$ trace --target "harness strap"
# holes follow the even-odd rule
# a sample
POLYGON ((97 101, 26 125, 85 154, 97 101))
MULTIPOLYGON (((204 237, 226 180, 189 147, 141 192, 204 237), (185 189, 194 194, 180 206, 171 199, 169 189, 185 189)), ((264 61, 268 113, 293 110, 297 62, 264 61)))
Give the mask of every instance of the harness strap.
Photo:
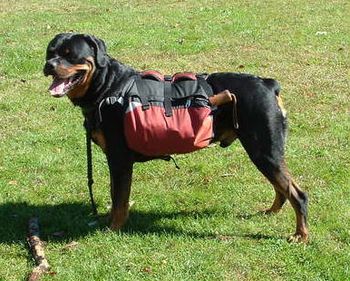
POLYGON ((138 90, 139 95, 138 96, 142 104, 142 109, 145 110, 149 109, 150 105, 148 99, 147 95, 146 97, 143 90, 141 86, 142 85, 139 85, 138 81, 135 81, 136 85, 136 86, 138 90))
POLYGON ((213 94, 213 90, 204 77, 200 76, 197 76, 197 81, 198 81, 200 85, 203 89, 208 97, 208 98, 212 96, 213 94))
POLYGON ((171 101, 172 91, 172 84, 169 82, 164 82, 164 100, 165 116, 169 117, 172 116, 172 105, 171 101))
POLYGON ((98 214, 96 206, 93 195, 93 191, 92 187, 94 182, 93 179, 93 173, 92 154, 91 141, 92 139, 91 134, 91 130, 89 127, 87 120, 85 120, 86 135, 86 139, 87 165, 87 180, 89 192, 93 215, 97 215, 98 214))

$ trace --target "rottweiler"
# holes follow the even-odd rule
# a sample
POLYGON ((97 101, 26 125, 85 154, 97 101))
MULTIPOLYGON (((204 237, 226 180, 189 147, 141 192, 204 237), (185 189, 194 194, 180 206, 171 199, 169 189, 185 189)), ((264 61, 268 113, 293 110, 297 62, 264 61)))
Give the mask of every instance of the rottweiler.
MULTIPOLYGON (((46 61, 43 71, 45 76, 52 76, 53 82, 49 89, 52 97, 60 97, 67 96, 74 105, 81 107, 83 116, 92 127, 92 139, 105 153, 109 165, 112 204, 110 229, 119 230, 125 223, 128 217, 129 201, 134 163, 153 159, 129 149, 124 135, 123 122, 124 110, 118 103, 99 113, 103 115, 101 124, 96 121, 98 108, 101 100, 121 91, 131 77, 140 75, 140 72, 126 65, 111 57, 107 54, 105 42, 91 35, 73 33, 62 33, 55 36, 48 44, 46 55, 46 61)), ((238 138, 253 163, 272 185, 275 191, 275 197, 271 207, 263 212, 267 214, 277 213, 288 199, 294 209, 296 216, 296 232, 289 239, 293 241, 300 241, 304 242, 308 240, 307 214, 308 197, 291 176, 286 165, 284 154, 287 126, 286 112, 279 94, 280 87, 277 81, 248 74, 227 72, 207 74, 206 80, 215 94, 225 91, 229 91, 235 95, 237 102, 237 116, 239 127, 233 126, 233 106, 229 103, 218 106, 213 118, 214 128, 213 142, 218 141, 223 148, 229 146, 234 140, 238 138)))

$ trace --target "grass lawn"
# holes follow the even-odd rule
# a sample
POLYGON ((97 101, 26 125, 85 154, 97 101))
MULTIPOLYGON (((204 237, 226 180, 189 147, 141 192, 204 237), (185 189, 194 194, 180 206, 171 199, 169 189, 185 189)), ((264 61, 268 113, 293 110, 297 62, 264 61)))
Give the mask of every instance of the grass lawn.
MULTIPOLYGON (((43 276, 42 280, 291 280, 350 280, 350 100, 349 96, 350 60, 350 4, 347 0, 293 1, 206 0, 192 1, 99 0, 76 1, 5 0, 0 2, 0 280, 24 280, 34 265, 26 244, 27 221, 32 215, 40 218, 42 239, 46 241, 46 255, 52 267, 52 274, 43 276), (52 99, 47 91, 51 79, 43 76, 42 69, 47 43, 57 33, 69 31, 89 33, 104 39, 112 56, 138 69, 156 69, 166 73, 188 70, 200 72, 228 71, 246 72, 277 79, 281 83, 284 102, 289 114, 290 128, 286 153, 289 166, 296 180, 309 195, 310 244, 288 244, 287 237, 294 232, 295 219, 293 209, 288 203, 279 214, 268 217, 256 215, 259 210, 270 206, 274 196, 273 190, 248 159, 239 142, 226 149, 215 147, 187 155, 175 156, 181 169, 177 170, 172 163, 156 161, 135 165, 134 181, 131 200, 135 201, 128 224, 121 232, 110 232, 104 219, 96 219, 91 215, 86 183, 85 140, 80 110, 72 106, 67 99, 52 99)), ((107 214, 110 203, 107 166, 102 152, 94 146, 95 196, 100 214, 107 214)))

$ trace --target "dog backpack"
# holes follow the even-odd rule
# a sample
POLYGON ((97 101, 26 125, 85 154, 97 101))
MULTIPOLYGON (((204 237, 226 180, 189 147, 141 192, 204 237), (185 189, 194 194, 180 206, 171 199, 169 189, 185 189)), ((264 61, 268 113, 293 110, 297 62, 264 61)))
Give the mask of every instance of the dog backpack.
POLYGON ((143 73, 139 76, 131 80, 123 91, 118 101, 122 103, 125 109, 124 126, 124 130, 127 143, 130 149, 148 156, 157 156, 187 153, 195 151, 208 146, 213 137, 213 123, 212 110, 209 101, 209 97, 213 94, 211 88, 203 78, 192 73, 182 73, 169 77, 164 78, 159 72, 152 71, 143 73))

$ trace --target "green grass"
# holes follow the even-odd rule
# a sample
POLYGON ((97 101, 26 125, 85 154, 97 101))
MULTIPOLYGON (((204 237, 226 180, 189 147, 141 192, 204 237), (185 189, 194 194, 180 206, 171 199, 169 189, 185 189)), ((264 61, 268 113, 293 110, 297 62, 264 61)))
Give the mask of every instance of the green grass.
MULTIPOLYGON (((44 276, 45 280, 350 280, 350 193, 349 188, 350 154, 349 79, 350 75, 349 2, 344 0, 320 1, 203 1, 96 1, 39 1, 9 0, 0 2, 0 267, 0 280, 24 280, 34 265, 26 246, 27 221, 33 214, 40 217, 42 237, 46 242, 46 254, 55 274, 44 276), (55 34, 68 31, 90 33, 104 39, 111 55, 138 69, 157 69, 166 73, 188 70, 203 72, 225 71, 246 72, 276 78, 283 86, 282 96, 289 113, 290 129, 286 152, 289 166, 295 178, 310 197, 309 220, 312 241, 307 245, 288 244, 286 239, 294 230, 294 212, 288 203, 279 215, 268 217, 256 215, 257 211, 270 205, 273 198, 273 189, 253 166, 238 142, 225 150, 217 147, 176 158, 182 169, 178 170, 170 163, 158 161, 135 165, 132 195, 133 205, 129 222, 123 231, 115 233, 109 231, 103 218, 93 225, 95 218, 91 216, 85 176, 85 142, 80 111, 64 99, 51 99, 46 90, 51 82, 42 73, 46 45, 55 34), (78 242, 75 247, 67 247, 71 241, 78 242), (55 233, 63 231, 58 238, 55 233)), ((94 148, 95 195, 100 213, 106 214, 110 203, 107 167, 102 152, 94 148)))

